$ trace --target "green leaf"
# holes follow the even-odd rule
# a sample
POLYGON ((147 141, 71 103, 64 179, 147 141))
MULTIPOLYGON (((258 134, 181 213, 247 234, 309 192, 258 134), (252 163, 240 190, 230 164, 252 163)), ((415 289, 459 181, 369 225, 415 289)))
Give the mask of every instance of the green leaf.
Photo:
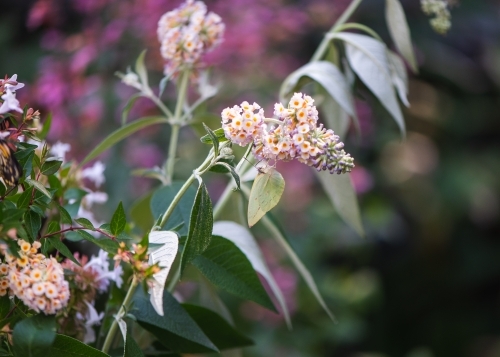
POLYGON ((132 95, 127 102, 122 112, 122 116, 121 121, 122 125, 124 125, 126 124, 128 115, 134 104, 136 100, 142 96, 142 93, 137 93, 133 95, 132 95))
POLYGON ((31 205, 30 208, 30 210, 36 213, 42 217, 43 215, 44 217, 44 212, 42 208, 38 206, 34 205, 31 205))
POLYGON ((208 337, 217 347, 220 350, 236 348, 253 345, 253 341, 240 333, 218 314, 206 308, 199 306, 187 304, 182 304, 183 307, 208 337))
POLYGON ((387 51, 389 63, 392 82, 402 103, 407 107, 411 106, 407 97, 409 89, 408 86, 408 78, 406 68, 404 63, 400 56, 390 50, 387 51))
POLYGON ((22 193, 20 195, 17 201, 17 207, 20 208, 27 208, 29 205, 33 194, 32 190, 27 187, 25 191, 22 193))
MULTIPOLYGON (((179 226, 184 223, 184 227, 178 231, 182 235, 187 235, 187 226, 190 219, 191 212, 197 191, 192 184, 182 197, 178 204, 175 208, 165 227, 161 227, 165 230, 171 230, 171 228, 179 226)), ((164 186, 155 191, 151 200, 151 211, 155 220, 157 220, 167 209, 175 196, 184 183, 182 182, 174 182, 169 186, 164 186)))
POLYGON ((120 202, 112 217, 110 224, 110 229, 112 233, 114 236, 118 236, 125 229, 126 223, 126 217, 122 202, 120 202))
POLYGON ((119 246, 119 243, 106 237, 104 238, 97 239, 87 232, 83 230, 77 230, 76 232, 84 239, 93 243, 108 253, 114 255, 116 254, 119 246))
POLYGON ((136 73, 140 76, 141 82, 144 86, 148 87, 148 79, 147 70, 145 64, 145 57, 147 50, 143 50, 139 56, 138 57, 135 64, 135 69, 136 73))
POLYGON ((84 218, 78 218, 74 220, 76 221, 75 222, 79 224, 83 227, 90 230, 94 230, 95 228, 91 222, 88 219, 84 218))
POLYGON ((311 274, 292 248, 289 244, 282 231, 269 217, 263 217, 263 223, 270 232, 275 240, 278 242, 285 251, 296 268, 321 306, 332 320, 336 321, 335 317, 329 309, 322 297, 316 284, 311 274))
POLYGON ((52 199, 52 196, 42 184, 36 180, 26 179, 25 182, 35 187, 38 191, 42 193, 50 199, 52 199))
POLYGON ((144 328, 154 334, 159 340, 163 344, 173 351, 177 352, 192 353, 201 352, 218 351, 217 347, 213 344, 196 323, 168 291, 165 291, 163 297, 163 310, 169 312, 164 316, 158 315, 151 304, 143 289, 138 288, 133 298, 133 306, 130 312, 144 328))
POLYGON ((257 223, 260 219, 278 203, 284 190, 285 182, 281 174, 275 169, 269 166, 266 173, 259 172, 254 181, 249 198, 248 211, 248 223, 250 227, 257 223))
POLYGON ((18 161, 22 169, 22 176, 24 177, 28 177, 31 175, 33 166, 33 159, 34 155, 35 155, 33 151, 25 151, 28 155, 21 158, 18 158, 18 156, 22 156, 23 152, 17 151, 14 155, 18 161))
POLYGON ((47 176, 54 174, 58 171, 62 164, 62 161, 60 161, 55 158, 48 158, 44 163, 41 168, 42 175, 43 174, 47 176))
POLYGON ((191 213, 188 235, 186 241, 182 254, 180 263, 181 271, 181 275, 184 270, 186 265, 190 262, 197 256, 205 251, 209 245, 212 237, 213 221, 213 210, 211 200, 205 184, 201 182, 198 189, 191 213))
POLYGON ((291 329, 291 320, 284 296, 267 265, 263 255, 255 239, 249 229, 237 223, 229 221, 218 221, 214 223, 213 231, 213 235, 218 235, 227 239, 234 243, 248 259, 255 271, 265 278, 270 288, 274 294, 280 306, 283 315, 289 328, 291 329))
POLYGON ((118 142, 140 130, 152 125, 157 124, 166 124, 170 121, 164 117, 160 116, 153 116, 136 120, 128 124, 121 127, 109 135, 89 153, 79 165, 81 167, 87 163, 118 142))
POLYGON ((357 197, 348 174, 337 175, 333 175, 326 172, 317 172, 315 171, 323 187, 339 216, 357 232, 361 237, 365 236, 360 214, 357 197))
POLYGON ((399 0, 386 0, 385 15, 390 34, 398 50, 408 63, 414 73, 418 73, 417 63, 415 57, 411 40, 410 31, 403 8, 399 0))
POLYGON ((193 259, 192 264, 196 266, 203 274, 208 279, 215 285, 222 289, 243 299, 253 301, 273 311, 277 311, 274 306, 262 285, 250 262, 247 258, 235 244, 224 238, 217 236, 213 236, 209 247, 200 255, 193 259))
POLYGON ((285 97, 296 89, 296 87, 300 79, 305 76, 311 78, 322 86, 328 93, 342 108, 347 113, 357 121, 356 112, 354 106, 354 102, 349 85, 344 75, 337 66, 332 63, 325 61, 315 61, 307 64, 295 71, 286 78, 280 90, 280 97, 282 101, 285 101, 285 97))
POLYGON ((127 333, 126 339, 124 347, 124 352, 123 357, 144 357, 144 354, 133 337, 130 333, 127 333))
POLYGON ((6 318, 9 313, 9 312, 11 309, 11 301, 8 295, 3 295, 5 296, 0 297, 0 321, 6 318))
POLYGON ((42 129, 38 135, 38 137, 42 140, 44 140, 46 137, 50 129, 52 122, 52 113, 49 113, 44 121, 42 128, 42 129))
POLYGON ((398 125, 403 135, 405 134, 405 122, 393 87, 387 55, 387 49, 385 44, 368 36, 352 33, 343 32, 328 35, 329 37, 342 40, 345 44, 347 58, 352 69, 381 103, 394 119, 398 125))
POLYGON ((232 176, 237 186, 238 190, 240 189, 240 178, 232 166, 224 162, 219 162, 213 166, 221 166, 225 168, 232 176))
POLYGON ((60 334, 56 334, 55 340, 50 349, 49 353, 45 354, 45 357, 109 357, 109 355, 85 344, 71 337, 60 334))
POLYGON ((166 75, 160 80, 159 87, 159 92, 158 97, 161 97, 165 89, 167 84, 171 77, 171 75, 166 75))
POLYGON ((61 223, 71 225, 72 221, 72 219, 70 215, 66 209, 58 204, 57 202, 56 205, 56 206, 59 211, 61 220, 61 223))
MULTIPOLYGON (((220 128, 213 131, 212 131, 215 135, 220 144, 222 142, 228 141, 228 140, 225 136, 224 130, 221 128, 220 128)), ((211 145, 213 144, 213 140, 211 136, 208 134, 200 138, 201 142, 211 145)))
POLYGON ((26 230, 29 236, 32 240, 32 241, 36 240, 42 224, 41 217, 39 214, 30 210, 31 211, 27 211, 24 215, 26 230))
MULTIPOLYGON (((349 128, 349 117, 348 115, 337 102, 330 97, 326 96, 320 106, 321 113, 321 117, 324 121, 326 126, 334 131, 336 135, 338 135, 342 138, 344 138, 349 128)), ((355 124, 359 133, 359 129, 358 124, 355 120, 355 124)))
POLYGON ((208 134, 211 140, 214 150, 214 156, 217 157, 219 153, 219 141, 215 133, 204 123, 202 123, 203 126, 205 130, 208 134))
MULTIPOLYGON (((58 251, 64 256, 74 262, 76 265, 81 266, 80 264, 75 258, 67 246, 56 236, 52 237, 47 238, 47 239, 51 246, 55 248, 58 251)), ((57 223, 55 222, 50 222, 53 223, 57 223)))
POLYGON ((234 163, 233 159, 219 159, 217 163, 213 166, 210 167, 209 171, 212 172, 218 173, 222 173, 226 174, 231 172, 224 166, 220 165, 217 164, 221 163, 225 163, 233 167, 234 167, 234 163))
POLYGON ((56 325, 55 316, 47 316, 43 314, 39 314, 28 318, 24 319, 15 325, 12 336, 13 338, 13 350, 16 357, 39 357, 53 356, 47 353, 56 337, 56 325))

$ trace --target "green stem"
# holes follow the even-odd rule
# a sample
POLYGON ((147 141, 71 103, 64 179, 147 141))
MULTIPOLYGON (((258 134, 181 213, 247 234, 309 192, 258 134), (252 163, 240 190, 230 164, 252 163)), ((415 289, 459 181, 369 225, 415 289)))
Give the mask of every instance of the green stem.
MULTIPOLYGON (((116 316, 121 316, 125 314, 129 309, 132 302, 132 298, 135 292, 135 291, 139 284, 138 278, 134 275, 132 282, 129 288, 125 298, 116 316)), ((104 344, 102 348, 102 352, 107 353, 110 348, 118 328, 118 319, 115 318, 106 337, 104 344)))
POLYGON ((159 227, 163 227, 166 223, 173 212, 178 203, 189 187, 195 179, 195 177, 193 173, 186 181, 176 195, 169 206, 167 210, 162 217, 161 221, 158 225, 159 227))
MULTIPOLYGON (((219 216, 222 210, 227 203, 233 190, 236 186, 235 182, 231 179, 225 189, 218 201, 213 210, 213 214, 214 220, 219 216)), ((246 158, 251 151, 252 145, 249 145, 244 155, 240 161, 237 165, 235 170, 237 174, 241 176, 247 171, 251 164, 246 158)))
POLYGON ((145 96, 152 100, 160 109, 167 117, 167 118, 171 119, 173 115, 171 111, 169 109, 159 98, 154 95, 154 93, 149 93, 151 94, 146 94, 145 96))
POLYGON ((173 212, 178 203, 189 187, 196 178, 195 173, 202 171, 207 168, 210 164, 214 156, 214 152, 211 152, 204 161, 186 181, 177 193, 169 206, 167 210, 162 217, 161 222, 157 225, 162 228, 166 223, 173 212))
POLYGON ((171 184, 173 177, 174 169, 176 153, 181 122, 180 122, 182 111, 183 106, 187 96, 187 92, 189 80, 190 72, 189 70, 185 70, 181 76, 177 100, 172 126, 169 145, 169 149, 166 170, 167 182, 171 184))
POLYGON ((169 145, 167 162, 166 171, 166 180, 167 184, 171 184, 173 179, 174 168, 175 162, 176 151, 178 143, 178 139, 180 130, 180 124, 172 124, 169 145))
MULTIPOLYGON (((339 27, 345 23, 358 7, 362 0, 353 0, 349 6, 348 6, 344 12, 335 23, 330 30, 329 33, 333 33, 337 31, 339 27)), ((311 59, 310 62, 318 61, 323 57, 328 47, 330 40, 325 36, 311 59)))

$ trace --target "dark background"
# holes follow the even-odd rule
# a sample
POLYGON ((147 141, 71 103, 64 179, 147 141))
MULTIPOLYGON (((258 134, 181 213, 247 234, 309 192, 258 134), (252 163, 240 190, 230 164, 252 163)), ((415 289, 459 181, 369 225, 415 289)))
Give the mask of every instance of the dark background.
MULTIPOLYGON (((500 357, 500 164, 500 1, 463 0, 452 9, 452 29, 444 37, 433 32, 417 1, 403 1, 420 67, 419 75, 410 75, 410 108, 404 111, 408 132, 406 140, 401 140, 396 124, 358 91, 357 109, 361 120, 361 138, 352 129, 345 141, 357 164, 352 176, 359 198, 367 238, 360 238, 338 218, 310 171, 299 165, 282 165, 287 187, 277 213, 295 249, 312 272, 326 300, 338 319, 337 325, 331 322, 283 255, 261 231, 256 232, 293 311, 293 331, 288 331, 282 319, 253 305, 229 300, 238 325, 258 342, 256 347, 245 349, 244 356, 431 357, 500 357)), ((81 159, 91 147, 119 125, 121 109, 132 92, 113 75, 131 65, 143 47, 148 49, 147 61, 154 84, 160 79, 162 66, 155 34, 158 17, 179 4, 175 0, 74 0, 2 0, 0 15, 0 69, 6 74, 17 73, 28 86, 17 93, 22 102, 54 115, 54 128, 48 140, 72 143, 70 158, 81 159)), ((209 103, 208 110, 216 115, 226 106, 255 100, 268 109, 277 99, 278 88, 286 75, 308 61, 325 32, 345 8, 349 1, 237 1, 207 1, 208 8, 220 14, 227 25, 226 42, 209 57, 214 77, 222 86, 220 96, 209 103)), ((152 129, 133 136, 102 157, 107 165, 105 190, 110 196, 109 205, 96 210, 107 218, 118 201, 124 200, 127 205, 157 183, 128 177, 132 168, 159 166, 166 156, 168 129, 152 129), (124 197, 123 192, 132 192, 132 197, 124 197)), ((384 20, 383 1, 364 0, 352 20, 371 26, 393 48, 384 20)), ((184 178, 204 154, 194 134, 187 129, 181 142, 178 178, 184 178)), ((150 103, 140 100, 129 118, 156 112, 150 103)), ((216 199, 224 183, 213 175, 210 189, 216 199)))

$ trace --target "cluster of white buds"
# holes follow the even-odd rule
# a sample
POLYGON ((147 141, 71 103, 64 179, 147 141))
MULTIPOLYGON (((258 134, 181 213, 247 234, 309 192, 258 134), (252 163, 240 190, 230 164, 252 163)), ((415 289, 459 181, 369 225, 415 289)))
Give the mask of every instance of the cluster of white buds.
POLYGON ((437 32, 441 34, 447 33, 451 26, 451 14, 448 8, 449 4, 447 0, 421 0, 421 4, 422 10, 425 14, 433 17, 430 21, 432 28, 437 32))
POLYGON ((165 75, 175 75, 183 65, 187 65, 194 69, 199 63, 203 54, 209 51, 215 47, 221 42, 225 26, 220 17, 216 14, 212 12, 207 13, 206 5, 200 1, 188 0, 178 8, 164 14, 159 21, 157 30, 158 38, 161 44, 161 54, 165 61, 165 75))
POLYGON ((18 298, 29 308, 37 312, 42 312, 46 314, 54 314, 67 306, 70 295, 68 282, 64 278, 64 273, 62 267, 55 258, 49 258, 37 252, 41 245, 39 242, 30 243, 23 240, 18 240, 19 248, 19 258, 5 252, 5 263, 0 265, 0 295, 4 295, 8 292, 18 298))
POLYGON ((232 108, 227 108, 222 111, 222 124, 226 137, 233 142, 243 146, 253 143, 253 153, 256 158, 268 162, 274 162, 278 160, 289 161, 295 159, 310 166, 315 167, 318 171, 327 170, 331 173, 339 174, 351 171, 354 166, 353 158, 343 150, 344 145, 333 131, 325 129, 322 125, 318 125, 318 111, 313 104, 314 100, 309 96, 296 92, 286 108, 280 103, 275 104, 274 114, 278 119, 265 119, 263 109, 257 104, 250 105, 247 101, 232 108))

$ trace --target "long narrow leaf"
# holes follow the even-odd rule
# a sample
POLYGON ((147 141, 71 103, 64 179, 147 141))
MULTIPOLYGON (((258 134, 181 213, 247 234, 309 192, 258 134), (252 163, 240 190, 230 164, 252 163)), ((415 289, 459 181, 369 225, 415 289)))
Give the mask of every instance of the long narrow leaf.
POLYGON ((386 8, 385 14, 390 34, 398 50, 407 61, 414 73, 418 73, 417 63, 415 57, 411 40, 410 31, 403 8, 399 0, 386 0, 386 8))
POLYGON ((272 235, 275 240, 277 241, 287 254, 298 271, 319 303, 331 319, 335 322, 337 322, 332 312, 330 311, 322 297, 316 284, 311 274, 291 247, 281 232, 268 217, 265 216, 262 218, 262 222, 266 227, 272 235))
POLYGON ((343 40, 345 44, 347 58, 351 67, 353 70, 392 116, 398 125, 404 136, 406 130, 403 115, 400 108, 392 82, 387 54, 387 49, 385 44, 368 36, 352 33, 343 32, 329 35, 330 38, 343 40))
POLYGON ((328 93, 344 110, 350 116, 357 120, 353 99, 347 80, 340 70, 332 63, 325 61, 315 61, 305 65, 294 72, 284 81, 280 91, 280 97, 283 101, 285 96, 294 90, 301 77, 305 76, 309 77, 321 85, 328 93))
POLYGON ((252 265, 254 269, 266 279, 281 308, 282 313, 289 328, 291 328, 291 320, 286 302, 282 292, 271 273, 265 261, 262 253, 250 230, 239 224, 229 221, 219 221, 214 223, 213 234, 221 236, 233 242, 246 256, 252 265))
POLYGON ((207 189, 204 183, 201 182, 198 189, 191 213, 188 236, 185 245, 181 258, 181 274, 184 270, 185 266, 197 256, 204 252, 208 247, 212 238, 213 220, 213 212, 212 203, 207 189))
POLYGON ((362 224, 357 198, 349 176, 348 174, 338 175, 334 175, 324 172, 320 173, 316 172, 318 178, 340 217, 356 231, 360 236, 364 237, 364 230, 362 224))
POLYGON ((108 149, 115 144, 138 131, 152 125, 157 124, 166 124, 170 122, 167 118, 160 116, 153 116, 151 117, 146 117, 135 121, 123 126, 115 131, 109 135, 86 156, 82 161, 78 167, 81 167, 88 162, 95 158, 103 152, 108 149))

